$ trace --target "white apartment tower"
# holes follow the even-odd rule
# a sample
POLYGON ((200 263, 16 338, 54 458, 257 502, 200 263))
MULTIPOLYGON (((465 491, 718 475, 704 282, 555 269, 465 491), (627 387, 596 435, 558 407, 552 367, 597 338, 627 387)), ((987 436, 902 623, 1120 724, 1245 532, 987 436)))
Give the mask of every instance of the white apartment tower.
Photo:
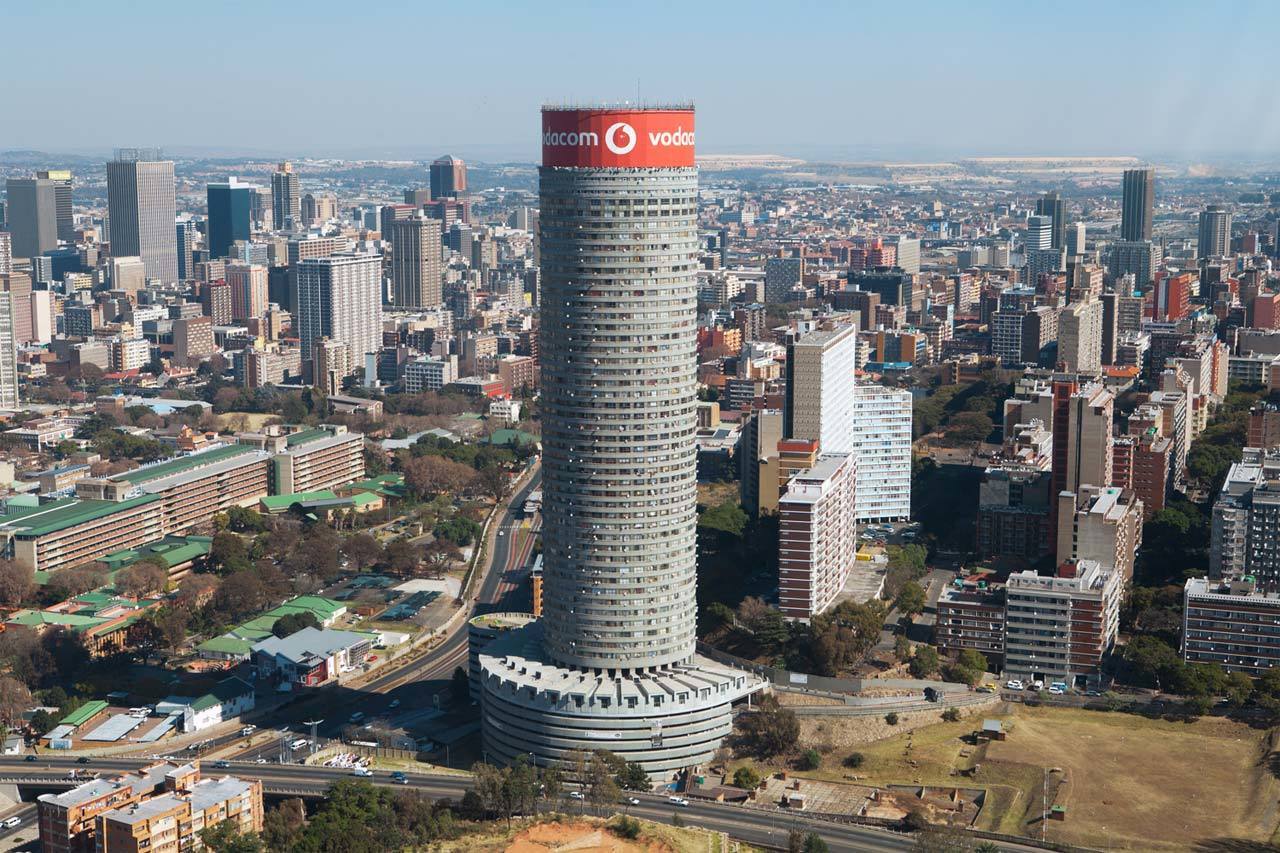
POLYGON ((855 385, 852 450, 857 459, 857 481, 855 515, 858 522, 883 522, 909 519, 911 510, 911 484, 913 409, 911 392, 869 383, 855 385))

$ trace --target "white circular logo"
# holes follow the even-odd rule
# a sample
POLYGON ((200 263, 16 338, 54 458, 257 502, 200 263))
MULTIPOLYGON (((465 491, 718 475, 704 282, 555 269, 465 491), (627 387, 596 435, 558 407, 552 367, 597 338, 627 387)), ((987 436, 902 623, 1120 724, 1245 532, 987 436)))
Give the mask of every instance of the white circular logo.
POLYGON ((607 147, 613 154, 622 155, 630 153, 635 147, 637 139, 636 133, 632 126, 624 122, 619 122, 610 126, 606 132, 604 138, 607 147), (620 145, 614 137, 620 133, 626 141, 620 145))

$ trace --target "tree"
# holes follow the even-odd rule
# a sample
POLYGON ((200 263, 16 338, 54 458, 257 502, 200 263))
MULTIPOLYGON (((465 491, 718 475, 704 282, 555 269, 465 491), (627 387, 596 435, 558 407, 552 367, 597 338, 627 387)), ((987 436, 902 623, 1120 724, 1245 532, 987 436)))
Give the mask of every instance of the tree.
POLYGON ((0 559, 0 603, 7 607, 16 607, 26 600, 31 593, 34 581, 34 574, 31 569, 21 566, 13 560, 0 559))
POLYGON ((22 722, 22 714, 33 705, 32 695, 26 685, 15 678, 7 676, 0 676, 0 720, 6 728, 12 729, 22 722))
POLYGON ((910 581, 904 584, 894 602, 894 607, 907 617, 911 618, 923 612, 926 604, 926 596, 925 591, 916 581, 910 581))
POLYGON ((272 627, 272 634, 279 638, 287 637, 299 631, 309 627, 316 628, 322 628, 321 623, 314 613, 307 611, 301 611, 286 614, 276 620, 272 627))
POLYGON ((990 435, 994 427, 994 421, 989 415, 980 412, 966 411, 955 415, 945 429, 948 438, 960 442, 982 442, 990 435))
POLYGON ((809 748, 802 753, 798 762, 799 769, 806 771, 810 771, 818 769, 821 765, 822 761, 821 755, 815 748, 809 748))
POLYGON ((185 608, 178 606, 164 606, 153 610, 149 614, 153 634, 155 642, 162 648, 174 653, 185 641, 190 620, 190 612, 185 608))
POLYGON ((774 697, 766 696, 759 701, 755 712, 739 715, 738 722, 744 744, 761 757, 769 757, 788 752, 795 748, 800 734, 799 722, 794 712, 781 706, 774 697))
POLYGON ((455 704, 462 706, 470 701, 470 681, 466 670, 459 666, 455 668, 451 676, 450 685, 450 690, 452 698, 455 704))
POLYGON ((242 571, 249 567, 249 560, 244 541, 241 536, 229 531, 220 531, 214 535, 210 547, 209 561, 224 574, 230 574, 242 571))
POLYGON ((166 567, 150 559, 144 559, 122 569, 116 574, 114 585, 117 592, 135 599, 163 591, 168 582, 168 571, 166 567))
POLYGON ((32 732, 37 736, 42 736, 53 729, 57 725, 58 721, 56 717, 48 711, 41 708, 33 713, 28 725, 32 732))
POLYGON ((440 577, 454 564, 462 561, 463 557, 462 553, 457 546, 445 539, 436 539, 423 548, 423 556, 433 575, 440 577))
POLYGON ((98 589, 106 583, 106 573, 100 569, 83 566, 56 571, 45 585, 44 594, 55 601, 59 601, 98 589))
POLYGON ((829 847, 816 832, 793 829, 788 834, 788 853, 827 853, 829 847))
POLYGON ((904 634, 896 634, 894 641, 894 651, 895 659, 900 663, 904 663, 910 660, 912 650, 910 642, 904 634))
POLYGON ((1248 676, 1240 672, 1232 672, 1227 675, 1224 691, 1227 699, 1234 708, 1241 708, 1247 703, 1253 688, 1253 682, 1248 676))
POLYGON ((265 853, 266 849, 260 836, 256 833, 242 833, 237 823, 225 820, 217 824, 206 827, 198 833, 206 848, 213 853, 265 853))
POLYGON ((505 469, 498 465, 489 465, 479 470, 474 476, 474 484, 482 493, 492 498, 496 502, 501 502, 509 494, 511 486, 510 478, 505 469))
POLYGON ((754 768, 747 766, 742 766, 737 769, 733 776, 733 782, 734 786, 749 791, 758 787, 761 780, 760 774, 754 768))
POLYGON ((733 537, 742 537, 749 520, 747 515, 738 502, 734 500, 727 500, 714 507, 709 508, 701 512, 698 517, 698 526, 707 530, 718 531, 733 537))
POLYGON ((226 512, 227 526, 230 530, 241 533, 255 533, 263 531, 266 526, 263 516, 255 510, 237 506, 233 506, 226 512))
POLYGON ((624 764, 616 755, 604 750, 598 750, 592 753, 588 762, 585 784, 585 795, 588 802, 597 810, 606 805, 616 802, 620 796, 619 788, 615 779, 624 764))
POLYGON ((623 790, 636 791, 650 791, 653 785, 651 778, 641 765, 635 762, 627 762, 622 764, 614 778, 615 783, 623 790))
POLYGON ((940 660, 938 653, 934 647, 926 645, 916 647, 915 653, 909 663, 909 669, 912 675, 917 678, 923 678, 937 671, 940 660))
POLYGON ((979 674, 985 673, 989 665, 986 657, 975 649, 964 649, 959 653, 957 662, 967 669, 979 674))
POLYGON ((481 528, 479 524, 473 520, 461 515, 454 515, 437 523, 433 529, 433 535, 438 539, 443 539, 458 546, 464 547, 471 544, 479 534, 481 528))
POLYGON ((475 470, 468 466, 439 456, 408 457, 402 464, 406 487, 418 500, 425 500, 443 493, 460 494, 468 490, 475 476, 475 470))
POLYGON ((942 712, 942 720, 945 722, 958 722, 961 718, 958 708, 951 707, 953 708, 948 708, 942 712))
POLYGON ((360 532, 347 537, 343 542, 341 549, 343 554, 358 571, 376 563, 382 554, 382 549, 375 538, 367 533, 360 532))
POLYGON ((261 580, 253 571, 241 571, 227 577, 220 585, 210 601, 210 606, 227 621, 234 621, 262 610, 268 602, 261 580))
POLYGON ((385 560, 389 569, 393 572, 406 575, 414 573, 420 563, 422 554, 419 546, 404 538, 398 538, 388 543, 385 550, 385 560))

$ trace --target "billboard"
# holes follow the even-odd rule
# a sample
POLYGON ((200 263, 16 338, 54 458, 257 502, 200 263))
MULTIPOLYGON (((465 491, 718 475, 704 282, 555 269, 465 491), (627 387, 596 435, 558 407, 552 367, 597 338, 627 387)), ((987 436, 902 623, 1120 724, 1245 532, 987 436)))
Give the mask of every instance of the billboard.
POLYGON ((542 165, 552 167, 665 168, 694 166, 694 110, 642 109, 547 109, 542 111, 542 165))

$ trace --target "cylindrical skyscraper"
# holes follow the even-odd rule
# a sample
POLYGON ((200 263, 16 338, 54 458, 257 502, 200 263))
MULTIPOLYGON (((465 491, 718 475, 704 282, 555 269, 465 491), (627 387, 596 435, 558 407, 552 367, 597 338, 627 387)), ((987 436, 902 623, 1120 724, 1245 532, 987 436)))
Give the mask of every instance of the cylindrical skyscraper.
POLYGON ((694 113, 690 107, 642 108, 543 109, 540 227, 542 301, 540 334, 543 440, 543 617, 538 624, 496 640, 481 656, 486 751, 502 758, 531 753, 540 764, 568 763, 574 750, 606 747, 658 774, 708 759, 730 727, 729 703, 760 686, 752 677, 696 658, 696 362, 697 172, 694 162, 694 113))

